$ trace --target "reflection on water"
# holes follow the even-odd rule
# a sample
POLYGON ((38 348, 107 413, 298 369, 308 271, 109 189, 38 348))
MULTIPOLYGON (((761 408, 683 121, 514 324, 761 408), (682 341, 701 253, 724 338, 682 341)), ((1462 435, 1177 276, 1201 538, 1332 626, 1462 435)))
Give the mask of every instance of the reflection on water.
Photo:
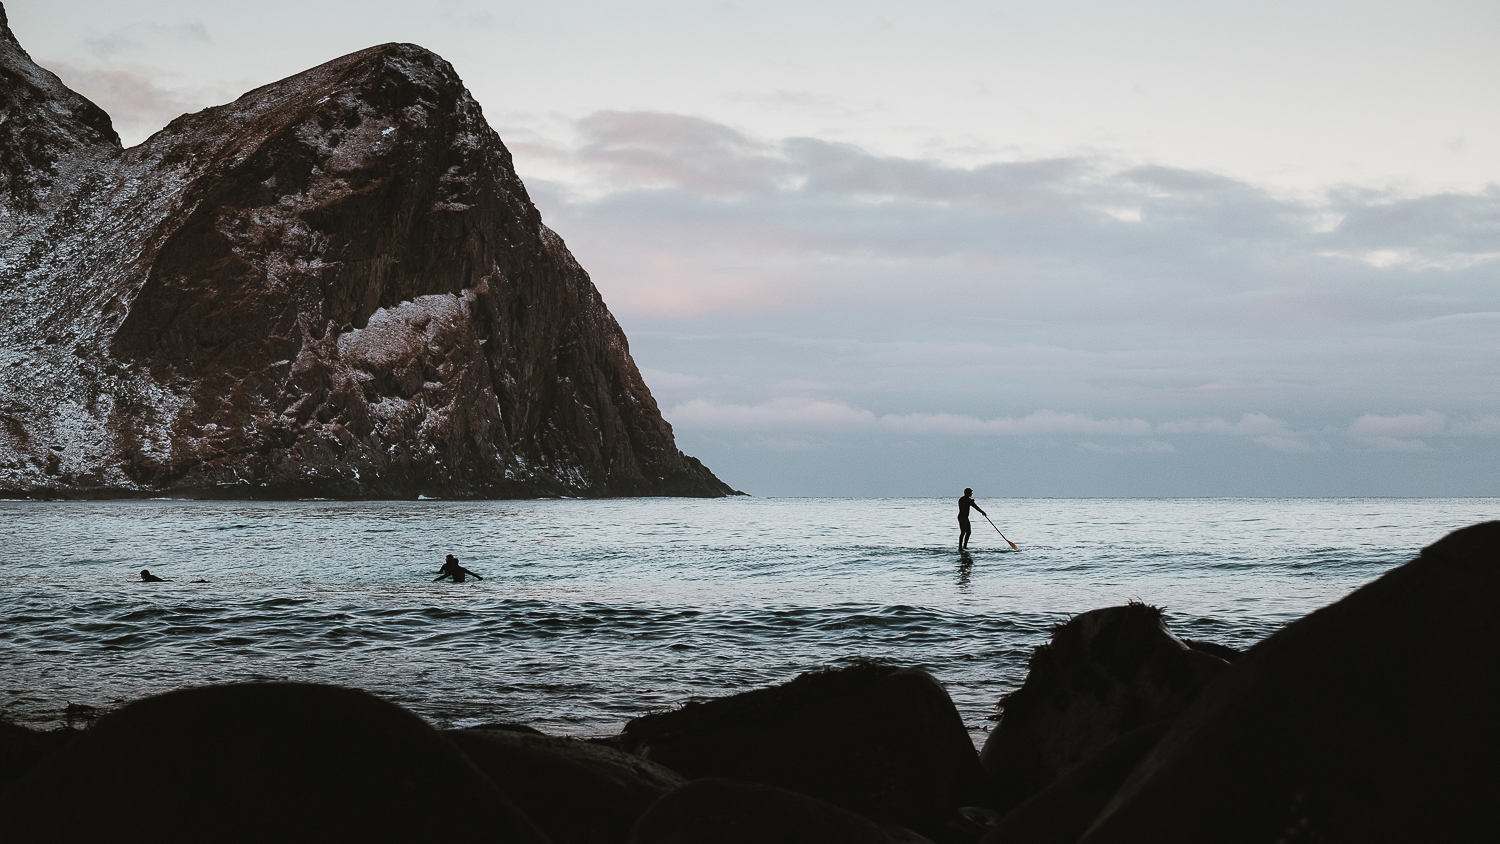
POLYGON ((185 685, 280 678, 368 688, 439 723, 526 722, 553 733, 606 734, 643 712, 783 681, 803 671, 869 657, 927 668, 946 684, 975 736, 982 737, 997 699, 1022 681, 1026 658, 1054 624, 1073 614, 1136 599, 1163 606, 1177 634, 1242 647, 1379 575, 1454 528, 1494 516, 1496 499, 1160 500, 997 500, 981 502, 1022 551, 1014 553, 993 533, 956 558, 952 500, 648 499, 616 501, 448 502, 0 502, 0 707, 13 720, 59 724, 69 702, 100 707, 185 685), (432 582, 450 552, 484 581, 432 582), (143 567, 172 582, 140 583, 143 567))

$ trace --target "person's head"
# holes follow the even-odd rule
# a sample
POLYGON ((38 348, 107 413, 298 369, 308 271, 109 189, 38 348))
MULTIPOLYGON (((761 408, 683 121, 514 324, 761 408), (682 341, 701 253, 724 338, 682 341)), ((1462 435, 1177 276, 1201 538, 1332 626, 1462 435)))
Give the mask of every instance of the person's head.
POLYGON ((143 578, 151 576, 149 570, 144 569, 140 571, 140 576, 143 578))
POLYGON ((450 554, 446 556, 446 562, 455 564, 458 563, 458 559, 453 555, 450 554))
POLYGON ((964 491, 964 496, 968 496, 972 495, 973 490, 970 488, 965 488, 964 491))

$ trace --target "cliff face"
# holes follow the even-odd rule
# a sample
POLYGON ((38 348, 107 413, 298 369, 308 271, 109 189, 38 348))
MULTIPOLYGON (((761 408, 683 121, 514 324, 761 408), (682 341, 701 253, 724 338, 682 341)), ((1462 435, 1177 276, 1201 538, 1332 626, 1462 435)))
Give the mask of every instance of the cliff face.
POLYGON ((525 497, 545 495, 725 495, 733 491, 680 450, 629 354, 626 338, 562 240, 542 224, 502 144, 449 64, 418 46, 387 43, 250 92, 233 103, 182 117, 139 146, 123 151, 105 113, 32 62, 9 32, 0 9, 0 168, 0 489, 12 494, 93 496, 147 494, 362 497, 525 497))

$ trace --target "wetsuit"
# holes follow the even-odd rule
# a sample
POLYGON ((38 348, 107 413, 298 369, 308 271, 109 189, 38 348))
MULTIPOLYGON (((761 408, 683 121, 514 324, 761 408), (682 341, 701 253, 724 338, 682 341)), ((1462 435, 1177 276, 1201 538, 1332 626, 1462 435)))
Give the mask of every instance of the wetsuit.
POLYGON ((455 583, 464 583, 466 575, 472 576, 479 580, 484 579, 475 573, 463 567, 455 560, 451 560, 445 562, 440 569, 440 573, 438 577, 434 579, 434 582, 451 577, 455 583))
POLYGON ((966 549, 971 532, 971 527, 969 519, 969 511, 971 507, 985 513, 982 509, 977 506, 971 497, 964 495, 959 500, 959 507, 958 520, 960 528, 960 550, 966 549))

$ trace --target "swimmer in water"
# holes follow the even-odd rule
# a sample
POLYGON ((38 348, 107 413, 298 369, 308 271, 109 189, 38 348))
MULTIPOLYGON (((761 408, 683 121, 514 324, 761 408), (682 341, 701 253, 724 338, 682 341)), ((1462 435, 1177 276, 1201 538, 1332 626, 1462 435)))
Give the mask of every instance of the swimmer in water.
POLYGON ((461 583, 465 581, 465 575, 472 576, 478 580, 484 580, 481 576, 461 566, 457 558, 450 554, 446 556, 444 565, 440 568, 440 575, 433 580, 436 582, 451 577, 455 583, 461 583))
POLYGON ((154 575, 147 570, 143 569, 140 573, 141 582, 168 582, 167 580, 154 575))

